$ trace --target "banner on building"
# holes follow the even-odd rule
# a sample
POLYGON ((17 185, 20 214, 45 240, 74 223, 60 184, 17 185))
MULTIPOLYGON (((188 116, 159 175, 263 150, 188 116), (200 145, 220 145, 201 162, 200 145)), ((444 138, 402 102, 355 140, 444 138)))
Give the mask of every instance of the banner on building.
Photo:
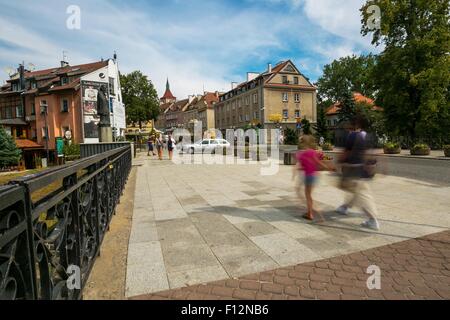
POLYGON ((102 85, 107 87, 107 84, 101 82, 87 81, 82 81, 82 104, 84 119, 84 132, 85 138, 98 138, 98 126, 100 119, 97 113, 97 95, 99 90, 102 85))

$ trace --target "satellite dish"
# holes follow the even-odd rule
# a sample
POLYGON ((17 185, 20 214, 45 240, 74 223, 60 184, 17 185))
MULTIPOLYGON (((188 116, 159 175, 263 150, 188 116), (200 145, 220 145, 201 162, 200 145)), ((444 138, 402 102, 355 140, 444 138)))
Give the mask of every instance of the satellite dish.
POLYGON ((15 72, 15 70, 11 67, 6 67, 2 69, 10 76, 14 74, 15 72))

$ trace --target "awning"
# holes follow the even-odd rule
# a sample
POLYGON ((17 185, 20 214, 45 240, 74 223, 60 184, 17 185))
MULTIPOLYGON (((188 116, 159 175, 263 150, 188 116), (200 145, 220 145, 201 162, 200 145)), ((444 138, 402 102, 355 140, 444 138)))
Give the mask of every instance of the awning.
POLYGON ((18 118, 14 119, 6 119, 0 120, 0 125, 27 125, 27 123, 23 120, 21 118, 18 118))
POLYGON ((15 141, 18 148, 21 149, 44 149, 44 147, 31 140, 25 139, 16 139, 15 141))

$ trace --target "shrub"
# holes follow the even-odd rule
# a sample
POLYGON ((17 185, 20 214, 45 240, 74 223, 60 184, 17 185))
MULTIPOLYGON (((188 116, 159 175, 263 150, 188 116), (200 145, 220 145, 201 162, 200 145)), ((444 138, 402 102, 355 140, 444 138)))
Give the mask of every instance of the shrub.
POLYGON ((292 129, 288 128, 285 131, 285 139, 284 144, 287 145, 296 145, 298 142, 298 135, 296 131, 292 129))
POLYGON ((325 151, 331 151, 335 148, 334 147, 331 143, 327 142, 325 142, 322 146, 322 150, 325 151))
POLYGON ((450 145, 444 145, 443 147, 444 153, 446 157, 450 157, 450 145))
POLYGON ((72 143, 73 144, 65 144, 63 150, 66 160, 71 161, 75 160, 80 158, 80 146, 81 145, 72 143))
POLYGON ((413 146, 410 151, 411 155, 429 155, 431 151, 430 147, 426 144, 417 144, 413 146))
POLYGON ((386 142, 383 147, 385 155, 386 154, 399 154, 401 151, 400 144, 395 142, 386 142))

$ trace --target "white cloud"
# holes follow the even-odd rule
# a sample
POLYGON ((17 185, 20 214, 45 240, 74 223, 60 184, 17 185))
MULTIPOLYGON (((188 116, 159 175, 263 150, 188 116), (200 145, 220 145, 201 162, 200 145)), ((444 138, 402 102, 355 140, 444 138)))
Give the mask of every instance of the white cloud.
MULTIPOLYGON (((357 51, 361 40, 355 38, 359 31, 354 19, 344 15, 344 7, 357 13, 361 1, 351 0, 352 5, 339 3, 339 10, 329 4, 338 4, 333 0, 265 0, 273 3, 273 8, 265 9, 258 5, 233 7, 225 2, 178 2, 176 6, 168 2, 168 8, 161 5, 126 3, 81 0, 77 2, 81 9, 81 30, 66 30, 66 8, 72 1, 46 1, 34 2, 9 2, 0 13, 0 47, 5 42, 12 45, 0 51, 1 68, 7 65, 15 66, 23 60, 34 63, 39 69, 58 65, 63 50, 68 51, 70 64, 84 63, 110 57, 117 50, 122 73, 140 70, 149 75, 161 95, 164 91, 166 78, 170 79, 172 91, 179 98, 206 90, 229 90, 230 82, 244 79, 247 65, 258 66, 256 72, 264 69, 267 62, 276 62, 274 57, 296 59, 304 66, 300 69, 309 76, 308 72, 318 74, 318 66, 332 59, 357 51), (288 14, 276 4, 286 2, 293 9, 288 14), (330 42, 330 35, 336 35, 343 39, 336 41, 330 42), (300 46, 303 53, 297 52, 300 46)), ((7 75, 1 74, 0 79, 5 79, 7 75)))

